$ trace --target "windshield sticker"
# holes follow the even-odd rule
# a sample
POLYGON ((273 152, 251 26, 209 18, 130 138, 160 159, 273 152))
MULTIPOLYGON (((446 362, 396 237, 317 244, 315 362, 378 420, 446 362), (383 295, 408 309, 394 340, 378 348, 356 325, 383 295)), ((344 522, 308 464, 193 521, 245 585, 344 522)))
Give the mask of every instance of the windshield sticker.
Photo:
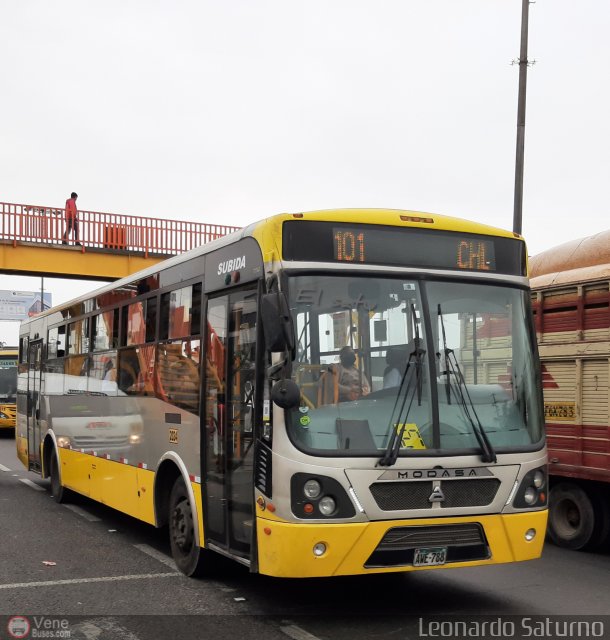
POLYGON ((426 449, 426 445, 421 437, 419 430, 416 424, 413 423, 401 424, 395 424, 395 428, 399 435, 402 431, 401 448, 416 449, 426 449))

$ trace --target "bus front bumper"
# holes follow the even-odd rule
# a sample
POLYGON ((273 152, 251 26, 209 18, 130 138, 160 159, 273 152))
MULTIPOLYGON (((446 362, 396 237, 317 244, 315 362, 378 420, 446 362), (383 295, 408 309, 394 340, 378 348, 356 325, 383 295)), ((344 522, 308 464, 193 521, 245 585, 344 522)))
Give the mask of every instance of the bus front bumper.
MULTIPOLYGON (((290 523, 257 517, 257 528, 259 573, 280 577, 316 577, 411 571, 489 565, 536 559, 541 555, 546 530, 547 510, 521 513, 460 517, 339 524, 312 524, 290 523), (413 566, 413 549, 386 553, 387 546, 400 547, 404 532, 407 539, 412 531, 431 533, 430 540, 437 540, 436 527, 457 536, 455 546, 449 543, 446 563, 434 566, 413 566), (459 539, 464 529, 471 531, 482 528, 482 545, 473 544, 472 539, 465 547, 459 539), (382 541, 390 529, 392 541, 388 544, 382 541), (314 546, 320 552, 320 542, 326 550, 320 555, 314 554, 314 546)), ((434 550, 444 545, 422 542, 421 547, 434 550)))

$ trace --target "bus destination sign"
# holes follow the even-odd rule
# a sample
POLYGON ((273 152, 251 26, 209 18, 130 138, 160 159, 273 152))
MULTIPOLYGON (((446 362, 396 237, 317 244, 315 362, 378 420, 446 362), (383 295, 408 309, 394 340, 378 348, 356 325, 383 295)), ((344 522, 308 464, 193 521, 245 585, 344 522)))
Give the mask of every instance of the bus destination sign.
POLYGON ((350 264, 371 264, 505 274, 524 276, 525 272, 525 257, 524 242, 510 238, 429 229, 397 227, 391 228, 365 224, 355 225, 310 221, 285 221, 283 228, 283 255, 285 260, 336 262, 350 264))

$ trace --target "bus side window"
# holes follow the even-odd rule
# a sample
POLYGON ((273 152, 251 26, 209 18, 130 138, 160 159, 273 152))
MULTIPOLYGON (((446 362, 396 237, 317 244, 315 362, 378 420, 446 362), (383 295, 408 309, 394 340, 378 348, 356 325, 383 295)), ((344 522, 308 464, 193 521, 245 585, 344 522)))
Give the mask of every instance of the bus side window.
POLYGON ((63 357, 67 354, 65 353, 66 343, 66 326, 65 325, 58 327, 57 344, 57 357, 63 357))

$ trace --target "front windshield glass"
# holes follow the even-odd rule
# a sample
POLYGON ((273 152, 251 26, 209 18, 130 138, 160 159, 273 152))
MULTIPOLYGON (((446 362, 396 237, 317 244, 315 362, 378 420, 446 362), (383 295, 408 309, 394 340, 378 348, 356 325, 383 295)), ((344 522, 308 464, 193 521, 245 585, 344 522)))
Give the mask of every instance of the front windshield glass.
POLYGON ((301 405, 285 412, 290 439, 302 450, 325 455, 384 455, 393 440, 400 442, 395 446, 398 455, 416 455, 430 451, 482 450, 481 428, 493 449, 519 449, 541 441, 540 395, 538 391, 528 296, 524 290, 494 285, 409 279, 306 275, 290 279, 290 304, 297 336, 297 355, 291 373, 301 392, 301 405))
POLYGON ((16 403, 17 375, 17 362, 16 358, 0 357, 0 402, 12 403, 16 403))

